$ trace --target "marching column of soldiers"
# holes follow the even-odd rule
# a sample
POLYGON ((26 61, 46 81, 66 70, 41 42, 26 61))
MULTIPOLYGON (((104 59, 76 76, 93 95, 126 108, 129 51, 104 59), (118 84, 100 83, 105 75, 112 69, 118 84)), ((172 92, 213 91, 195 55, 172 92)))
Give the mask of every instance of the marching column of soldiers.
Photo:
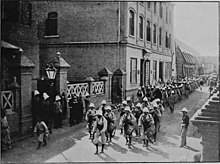
POLYGON ((96 148, 95 154, 98 155, 98 141, 101 136, 101 141, 102 147, 100 153, 104 153, 104 147, 106 143, 112 144, 112 138, 114 137, 117 125, 116 124, 116 116, 113 112, 115 111, 119 112, 119 126, 121 134, 123 134, 125 139, 125 143, 129 149, 132 149, 132 144, 133 132, 135 132, 137 140, 139 137, 142 141, 144 147, 148 147, 149 142, 154 144, 157 140, 157 134, 160 130, 161 124, 161 119, 166 106, 170 109, 170 113, 174 113, 175 108, 175 104, 177 101, 181 101, 183 96, 187 98, 189 94, 199 87, 199 81, 182 81, 177 83, 168 83, 163 85, 157 86, 153 86, 149 85, 140 87, 137 93, 138 103, 137 101, 135 106, 130 97, 128 97, 119 104, 115 106, 106 105, 106 101, 103 100, 100 107, 95 108, 94 104, 90 102, 89 109, 86 114, 86 119, 88 123, 87 127, 90 134, 89 139, 95 144, 96 148))

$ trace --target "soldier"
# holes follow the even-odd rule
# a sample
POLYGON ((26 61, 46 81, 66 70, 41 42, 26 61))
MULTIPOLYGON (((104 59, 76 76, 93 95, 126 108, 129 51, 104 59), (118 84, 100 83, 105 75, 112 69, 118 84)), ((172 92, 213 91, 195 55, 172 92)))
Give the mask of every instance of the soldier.
POLYGON ((169 98, 169 105, 171 113, 175 112, 174 111, 175 99, 175 93, 173 89, 171 92, 171 94, 169 98))
POLYGON ((132 101, 131 102, 131 97, 127 97, 126 102, 127 100, 127 105, 130 106, 131 111, 134 107, 134 105, 132 101))
POLYGON ((184 107, 182 110, 183 116, 182 116, 181 131, 181 143, 180 147, 182 147, 186 146, 186 138, 189 122, 189 117, 187 113, 188 112, 187 108, 184 107))
POLYGON ((159 87, 160 86, 156 86, 156 88, 154 92, 153 93, 153 99, 158 99, 156 98, 162 99, 162 93, 159 87))
POLYGON ((36 125, 37 121, 37 117, 40 117, 40 110, 42 109, 41 104, 40 94, 38 90, 34 90, 33 104, 32 107, 33 111, 32 109, 33 115, 33 127, 36 125))
POLYGON ((141 130, 141 134, 143 142, 143 146, 148 146, 148 143, 150 139, 150 136, 153 134, 151 126, 154 124, 154 120, 152 116, 149 112, 149 109, 146 107, 144 107, 143 110, 143 115, 142 113, 139 119, 138 124, 138 125, 141 130))
POLYGON ((92 128, 92 133, 94 133, 94 138, 93 143, 95 144, 96 148, 95 156, 96 155, 98 154, 98 146, 99 136, 101 136, 102 149, 101 150, 100 154, 104 153, 104 148, 106 140, 105 131, 106 133, 107 127, 107 121, 103 115, 102 117, 102 111, 100 110, 98 110, 96 114, 96 121, 95 119, 93 130, 92 128))
POLYGON ((47 95, 48 94, 44 92, 43 94, 42 107, 42 111, 40 115, 40 117, 46 124, 49 129, 50 134, 52 134, 52 121, 54 114, 52 110, 51 109, 50 97, 51 96, 47 95))
POLYGON ((100 110, 102 111, 102 115, 106 114, 105 113, 106 101, 107 100, 102 100, 101 105, 99 109, 100 110))
POLYGON ((132 114, 135 116, 136 120, 135 129, 136 137, 139 137, 140 135, 139 129, 138 126, 138 122, 139 118, 142 113, 142 106, 139 102, 136 106, 136 108, 132 110, 132 114))
POLYGON ((54 107, 54 112, 55 116, 54 121, 54 128, 62 128, 63 113, 62 108, 60 95, 59 97, 58 94, 55 98, 54 107))
POLYGON ((78 109, 75 109, 79 106, 77 105, 78 103, 77 96, 74 94, 72 94, 72 97, 69 102, 70 110, 69 125, 72 126, 73 126, 74 123, 76 123, 76 112, 74 112, 78 109))
POLYGON ((141 87, 139 87, 137 93, 138 102, 141 103, 142 101, 143 93, 141 89, 141 87))
POLYGON ((129 106, 126 106, 124 110, 125 112, 125 113, 120 120, 119 125, 121 128, 122 126, 124 130, 124 134, 126 141, 126 145, 128 145, 128 148, 131 149, 131 143, 132 133, 134 129, 134 124, 136 119, 135 118, 133 114, 132 114, 129 106))
POLYGON ((154 142, 156 142, 157 131, 158 132, 159 131, 161 120, 162 115, 158 108, 158 106, 156 102, 154 102, 153 106, 153 110, 150 111, 150 113, 152 116, 154 120, 155 129, 154 136, 154 142))
POLYGON ((116 118, 115 114, 111 111, 111 106, 106 106, 105 109, 106 113, 105 111, 104 117, 106 118, 108 124, 107 125, 106 138, 107 136, 107 142, 111 143, 112 142, 112 138, 114 135, 116 128, 116 118))
POLYGON ((38 117, 37 122, 37 123, 34 129, 34 133, 37 134, 38 138, 38 145, 37 149, 40 149, 41 145, 43 146, 46 146, 47 145, 47 141, 48 133, 49 133, 48 128, 44 121, 38 117), (42 144, 43 142, 43 145, 42 144))
MULTIPOLYGON (((121 118, 125 113, 124 110, 127 105, 127 101, 123 100, 125 101, 122 101, 122 105, 119 109, 120 113, 120 120, 121 118)), ((121 126, 121 133, 119 134, 123 134, 123 128, 121 126)))
POLYGON ((88 123, 87 126, 90 136, 89 140, 90 138, 91 140, 93 136, 92 132, 93 124, 96 118, 95 119, 96 113, 95 107, 93 103, 92 102, 89 106, 89 108, 86 114, 86 117, 85 118, 88 123))

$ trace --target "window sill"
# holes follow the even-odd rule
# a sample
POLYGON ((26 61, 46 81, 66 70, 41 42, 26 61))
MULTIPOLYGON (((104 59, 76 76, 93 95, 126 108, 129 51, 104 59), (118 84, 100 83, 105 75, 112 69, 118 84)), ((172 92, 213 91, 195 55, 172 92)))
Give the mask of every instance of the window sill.
POLYGON ((49 36, 44 36, 45 40, 47 38, 59 38, 59 35, 47 35, 49 36))
POLYGON ((129 38, 130 37, 135 39, 135 36, 129 34, 129 38))
POLYGON ((143 42, 145 40, 140 38, 139 37, 139 41, 143 42))

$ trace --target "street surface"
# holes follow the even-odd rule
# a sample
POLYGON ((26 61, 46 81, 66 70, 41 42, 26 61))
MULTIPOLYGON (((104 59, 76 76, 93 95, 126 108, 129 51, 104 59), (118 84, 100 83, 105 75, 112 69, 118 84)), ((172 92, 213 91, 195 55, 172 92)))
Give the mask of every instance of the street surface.
MULTIPOLYGON (((182 98, 184 99, 175 105, 175 110, 173 114, 171 114, 169 109, 165 110, 162 120, 162 125, 158 134, 156 143, 150 143, 148 148, 142 146, 142 140, 133 137, 133 149, 128 149, 123 136, 119 134, 120 130, 117 130, 112 145, 106 144, 105 149, 105 154, 95 155, 95 147, 91 142, 87 131, 86 130, 86 123, 81 123, 73 127, 64 126, 64 128, 55 130, 50 138, 46 147, 42 147, 40 150, 36 150, 37 144, 33 141, 36 141, 36 137, 29 138, 25 140, 15 143, 12 150, 2 153, 2 162, 24 163, 35 162, 39 163, 46 162, 97 162, 182 162, 193 162, 193 156, 196 154, 201 153, 202 149, 202 145, 200 143, 200 135, 197 134, 193 136, 193 134, 196 128, 190 122, 187 136, 187 143, 188 147, 184 148, 179 148, 180 144, 180 133, 181 117, 182 115, 181 110, 183 107, 187 107, 190 118, 204 103, 208 98, 208 87, 203 87, 202 92, 198 89, 190 95, 188 99, 182 98)), ((100 144, 99 150, 101 150, 101 146, 100 144)))

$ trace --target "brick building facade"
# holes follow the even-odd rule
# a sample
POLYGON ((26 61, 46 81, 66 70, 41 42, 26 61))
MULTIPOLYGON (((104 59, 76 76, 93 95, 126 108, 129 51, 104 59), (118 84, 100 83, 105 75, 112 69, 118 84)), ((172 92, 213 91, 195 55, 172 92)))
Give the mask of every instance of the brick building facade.
MULTIPOLYGON (((130 96, 136 101, 136 94, 137 90, 140 85, 154 84, 160 79, 165 82, 171 77, 172 71, 172 57, 175 50, 173 38, 173 4, 169 2, 89 2, 69 1, 65 0, 59 1, 39 1, 35 0, 29 1, 22 0, 6 1, 1 2, 2 19, 2 41, 16 46, 22 49, 22 53, 17 50, 18 55, 21 54, 20 64, 13 70, 20 70, 17 75, 2 71, 2 75, 6 78, 1 80, 7 83, 12 83, 15 76, 19 86, 24 87, 26 77, 30 86, 26 88, 20 88, 23 98, 19 98, 24 107, 21 112, 13 113, 19 117, 19 124, 24 124, 30 131, 31 127, 31 92, 37 88, 37 80, 46 77, 45 71, 45 67, 51 60, 57 56, 58 50, 61 55, 70 65, 67 78, 70 83, 83 82, 89 77, 96 79, 101 79, 98 74, 101 70, 106 69, 112 73, 106 83, 108 90, 103 97, 101 97, 94 101, 99 104, 102 98, 110 99, 108 101, 114 103, 118 100, 113 99, 119 94, 117 88, 122 87, 123 98, 130 96)), ((5 58, 9 52, 0 56, 5 58)), ((8 68, 9 64, 2 69, 8 68)), ((7 87, 3 90, 10 90, 7 87)), ((6 48, 2 46, 2 51, 6 48)), ((17 107, 20 111, 22 107, 17 107)), ((8 59, 9 63, 11 59, 8 59)))
POLYGON ((40 51, 40 59, 41 77, 44 73, 44 68, 48 60, 56 56, 57 51, 61 52, 62 56, 70 63, 71 67, 68 72, 68 81, 82 81, 89 77, 98 78, 98 72, 105 67, 114 73, 118 69, 122 70, 126 73, 124 81, 113 83, 117 85, 122 85, 123 91, 123 97, 130 96, 136 99, 136 94, 137 88, 141 85, 154 84, 160 79, 165 82, 171 77, 172 69, 172 55, 174 51, 173 45, 173 6, 171 3, 147 2, 84 2, 64 1, 54 2, 34 1, 35 4, 39 10, 35 12, 39 27, 40 51), (55 30, 51 34, 46 32, 50 28, 47 23, 50 18, 50 14, 54 14, 55 24, 51 25, 56 26, 55 30))

